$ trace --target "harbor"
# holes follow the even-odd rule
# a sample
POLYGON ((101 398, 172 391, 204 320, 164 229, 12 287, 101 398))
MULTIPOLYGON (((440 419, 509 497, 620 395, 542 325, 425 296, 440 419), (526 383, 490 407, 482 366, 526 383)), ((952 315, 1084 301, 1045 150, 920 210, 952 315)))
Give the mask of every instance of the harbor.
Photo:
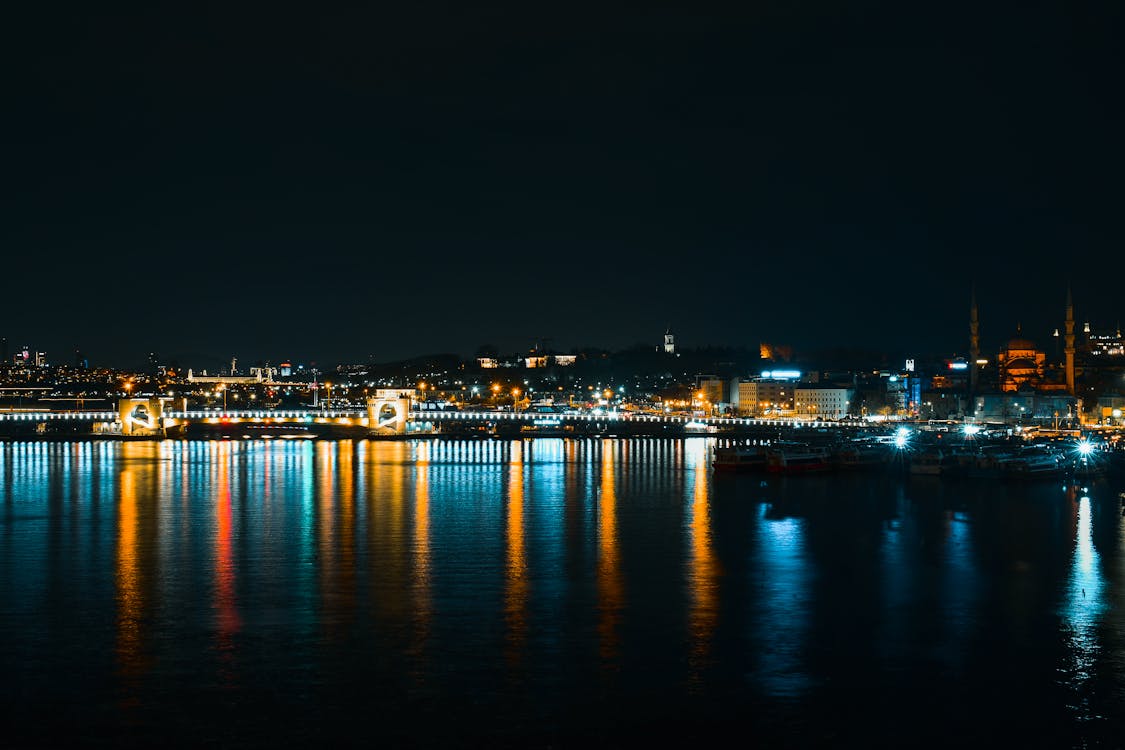
POLYGON ((861 470, 954 480, 980 479, 1023 481, 1047 479, 1085 480, 1110 474, 1125 474, 1125 440, 1116 432, 1094 436, 1075 437, 1071 434, 1048 436, 1036 433, 1029 436, 977 437, 978 431, 963 428, 957 433, 926 431, 899 426, 879 435, 843 439, 836 435, 816 441, 773 440, 725 441, 715 447, 712 467, 720 472, 798 474, 844 472, 861 470))

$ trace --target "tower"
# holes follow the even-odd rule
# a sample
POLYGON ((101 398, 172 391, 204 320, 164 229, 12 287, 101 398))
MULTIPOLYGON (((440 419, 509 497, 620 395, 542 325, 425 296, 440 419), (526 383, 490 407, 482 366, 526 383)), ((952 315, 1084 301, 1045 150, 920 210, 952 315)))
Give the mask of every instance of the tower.
POLYGON ((663 351, 667 354, 675 354, 674 336, 671 331, 670 327, 667 327, 664 337, 663 351))
POLYGON ((977 363, 980 357, 979 317, 974 287, 971 293, 970 330, 970 399, 975 398, 977 390, 979 365, 977 363))
POLYGON ((1068 283, 1066 303, 1066 316, 1064 324, 1064 342, 1066 383, 1067 393, 1071 396, 1075 396, 1075 336, 1074 331, 1075 323, 1071 291, 1068 283))

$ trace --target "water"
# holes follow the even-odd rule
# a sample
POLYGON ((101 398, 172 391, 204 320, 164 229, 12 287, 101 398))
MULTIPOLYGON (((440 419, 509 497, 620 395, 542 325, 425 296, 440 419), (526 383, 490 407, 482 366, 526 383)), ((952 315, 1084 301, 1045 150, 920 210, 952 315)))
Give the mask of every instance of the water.
POLYGON ((987 480, 956 482, 876 474, 797 478, 713 475, 708 464, 712 438, 671 440, 89 442, 0 444, 0 702, 7 714, 6 746, 191 746, 616 747, 717 740, 768 746, 904 746, 936 741, 972 745, 1021 742, 1050 747, 1120 746, 1125 726, 1125 526, 1118 486, 1105 479, 1070 493, 1054 482, 1018 486, 987 480))

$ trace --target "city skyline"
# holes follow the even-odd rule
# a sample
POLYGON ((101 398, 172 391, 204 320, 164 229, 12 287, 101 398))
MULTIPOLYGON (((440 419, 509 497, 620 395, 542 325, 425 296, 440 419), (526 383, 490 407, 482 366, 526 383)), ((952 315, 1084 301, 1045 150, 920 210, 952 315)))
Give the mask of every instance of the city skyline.
MULTIPOLYGON (((691 340, 672 324, 649 329, 647 338, 623 336, 601 338, 595 333, 584 340, 567 340, 544 334, 527 338, 497 330, 490 336, 484 333, 474 344, 457 349, 440 347, 439 343, 453 340, 440 335, 431 346, 423 341, 415 342, 413 349, 399 349, 380 357, 378 343, 373 341, 366 355, 350 356, 323 350, 321 356, 294 356, 319 349, 316 345, 293 341, 270 352, 247 342, 232 341, 233 350, 225 353, 205 346, 195 351, 176 346, 171 338, 155 353, 164 363, 174 362, 184 368, 198 363, 208 367, 226 366, 234 357, 246 365, 287 362, 324 368, 349 363, 392 363, 427 357, 451 355, 471 361, 485 346, 507 356, 539 350, 563 353, 592 350, 621 351, 637 348, 661 348, 665 332, 672 332, 680 348, 703 349, 707 348, 756 349, 763 345, 782 347, 800 357, 816 356, 834 350, 864 351, 885 356, 941 357, 970 356, 969 309, 972 291, 962 311, 950 306, 940 337, 922 331, 912 339, 876 334, 857 335, 849 339, 797 338, 800 343, 767 333, 738 340, 691 340)), ((983 355, 990 356, 1001 350, 1009 340, 1019 337, 1030 340, 1050 355, 1060 354, 1058 336, 1065 314, 1061 304, 1058 315, 1051 315, 1050 307, 1017 309, 993 303, 978 291, 976 297, 979 311, 983 355)), ((43 344, 63 341, 57 334, 38 339, 0 332, 5 341, 7 357, 26 348, 32 360, 41 353, 53 364, 72 364, 77 357, 97 366, 138 367, 149 360, 155 349, 139 341, 131 346, 109 345, 99 351, 84 346, 56 347, 43 344)), ((1076 321, 1079 333, 1113 333, 1120 330, 1120 317, 1106 315, 1101 319, 1082 314, 1081 298, 1076 295, 1076 321)), ((358 353, 362 349, 355 344, 349 351, 358 353)))

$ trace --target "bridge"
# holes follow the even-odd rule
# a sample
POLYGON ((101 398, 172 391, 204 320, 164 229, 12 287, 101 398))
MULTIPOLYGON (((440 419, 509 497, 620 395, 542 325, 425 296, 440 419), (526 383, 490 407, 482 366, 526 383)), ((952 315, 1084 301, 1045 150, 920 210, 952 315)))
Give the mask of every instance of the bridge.
POLYGON ((809 429, 821 432, 881 428, 868 423, 836 422, 796 418, 708 417, 623 411, 539 410, 481 410, 452 408, 443 402, 417 401, 413 388, 380 388, 362 407, 294 409, 174 409, 172 398, 156 396, 121 397, 115 410, 57 410, 35 409, 0 412, 0 434, 126 437, 175 437, 189 434, 291 437, 329 435, 361 437, 372 436, 400 437, 413 435, 529 432, 535 434, 683 434, 787 432, 809 429))
POLYGON ((122 399, 116 411, 22 411, 0 412, 0 434, 59 433, 113 436, 154 437, 184 435, 190 427, 195 433, 238 432, 237 427, 244 426, 263 435, 268 428, 295 427, 308 431, 332 434, 401 436, 492 431, 501 432, 579 433, 624 431, 639 434, 700 434, 763 431, 850 431, 883 428, 879 425, 829 422, 791 418, 707 417, 626 412, 556 412, 438 409, 411 408, 398 410, 391 404, 372 399, 365 408, 266 410, 169 410, 157 399, 122 399))

